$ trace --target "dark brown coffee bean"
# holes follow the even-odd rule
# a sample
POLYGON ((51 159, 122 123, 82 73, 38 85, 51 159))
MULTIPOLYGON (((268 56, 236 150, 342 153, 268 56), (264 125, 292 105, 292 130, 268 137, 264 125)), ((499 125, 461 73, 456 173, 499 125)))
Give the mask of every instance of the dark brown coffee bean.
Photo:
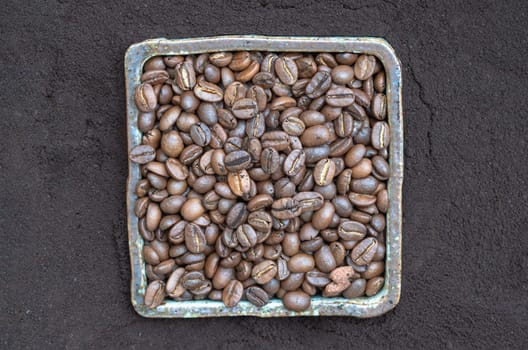
POLYGON ((378 208, 380 212, 385 213, 387 212, 389 205, 388 193, 387 190, 383 190, 377 193, 377 199, 376 203, 378 208))
POLYGON ((366 80, 374 74, 375 64, 376 66, 376 60, 374 56, 366 55, 360 55, 354 65, 354 72, 357 79, 362 80, 366 80))
POLYGON ((292 198, 285 197, 287 198, 281 198, 272 203, 271 215, 278 219, 290 219, 299 216, 301 213, 301 207, 298 201, 292 198))
POLYGON ((251 158, 249 153, 240 149, 239 151, 235 151, 227 154, 225 157, 224 163, 226 168, 229 172, 237 172, 237 171, 249 168, 251 164, 251 158))
POLYGON ((338 234, 341 239, 349 241, 358 241, 364 238, 367 232, 365 225, 359 222, 353 221, 342 221, 338 228, 338 234))
MULTIPOLYGON (((271 232, 272 224, 272 219, 271 215, 267 212, 262 210, 258 210, 253 212, 249 214, 247 220, 248 224, 252 226, 257 232, 257 243, 260 243, 266 239, 266 235, 259 236, 259 232, 266 234, 271 232)), ((248 206, 249 209, 249 203, 248 206)))
POLYGON ((132 162, 139 164, 145 164, 150 162, 154 160, 156 156, 156 152, 154 148, 148 145, 138 145, 131 150, 130 153, 129 157, 132 162))
POLYGON ((253 227, 247 224, 244 224, 239 226, 236 230, 236 232, 238 243, 242 248, 247 248, 255 246, 257 243, 257 235, 253 227))
POLYGON ((205 123, 199 123, 191 126, 190 133, 190 135, 195 144, 199 146, 205 146, 210 143, 211 138, 211 134, 210 130, 205 123))
POLYGON ((296 63, 292 59, 285 57, 281 57, 276 60, 274 65, 277 76, 281 81, 283 83, 287 85, 293 85, 297 81, 298 77, 298 71, 296 63))
POLYGON ((285 158, 283 168, 285 174, 288 176, 292 176, 299 172, 305 165, 305 154, 303 150, 294 150, 285 158))
POLYGON ((332 69, 331 76, 334 83, 342 85, 348 84, 350 82, 354 79, 354 69, 348 65, 339 65, 332 69))
POLYGON ((250 119, 255 117, 258 113, 258 106, 256 101, 250 98, 242 98, 234 102, 232 109, 233 114, 240 119, 250 119))
POLYGON ((354 125, 354 121, 351 115, 347 112, 342 112, 337 119, 334 120, 334 128, 337 136, 342 137, 347 137, 352 135, 354 125))
POLYGON ((328 185, 333 182, 334 177, 335 173, 335 164, 329 159, 321 159, 316 165, 313 172, 314 180, 317 185, 324 186, 328 185))
POLYGON ((374 148, 378 150, 384 149, 384 148, 388 147, 390 139, 390 129, 387 123, 383 122, 376 122, 372 129, 371 139, 371 143, 374 148))
POLYGON ((262 168, 266 173, 271 174, 275 173, 278 170, 279 166, 279 155, 277 151, 273 148, 269 147, 265 148, 264 148, 261 154, 261 158, 260 160, 262 168))
POLYGON ((244 288, 241 282, 236 280, 231 280, 224 289, 222 296, 222 300, 226 307, 233 307, 238 304, 242 297, 244 288))
POLYGON ((269 148, 269 147, 273 148, 277 151, 283 151, 288 149, 289 145, 289 135, 282 131, 271 131, 263 134, 261 140, 263 148, 269 148))
POLYGON ((331 250, 328 245, 324 245, 317 251, 316 251, 314 255, 316 267, 321 271, 326 273, 330 272, 336 268, 336 262, 331 250))
POLYGON ((319 210, 315 211, 312 220, 312 225, 317 229, 321 230, 326 228, 329 226, 335 212, 335 209, 331 202, 325 201, 323 205, 319 210))
POLYGON ((379 276, 381 277, 375 277, 369 280, 368 281, 366 285, 365 294, 368 296, 372 296, 376 294, 380 291, 383 286, 385 282, 383 277, 379 276))
POLYGON ((161 148, 164 153, 169 157, 177 158, 181 154, 184 149, 184 144, 179 132, 175 130, 171 130, 163 134, 161 141, 161 148))
POLYGON ((263 289, 259 287, 255 286, 251 286, 253 287, 249 287, 246 291, 246 297, 249 302, 258 307, 261 307, 265 305, 269 302, 269 296, 267 292, 263 289))
POLYGON ((156 115, 152 112, 142 112, 138 117, 138 128, 141 132, 145 133, 153 128, 154 128, 156 120, 156 115))
POLYGON ((291 258, 288 262, 288 267, 291 272, 296 273, 302 273, 307 272, 311 270, 315 267, 315 263, 314 258, 310 255, 304 253, 300 253, 291 257, 291 258))
POLYGON ((289 135, 294 136, 298 136, 302 135, 305 129, 305 125, 304 124, 299 118, 289 116, 282 123, 282 127, 285 132, 289 135))
POLYGON ((330 140, 330 134, 328 128, 322 125, 316 125, 306 129, 300 138, 302 143, 304 147, 310 147, 322 145, 326 143, 330 140))
POLYGON ((190 62, 183 62, 175 65, 175 77, 174 81, 178 87, 182 90, 192 90, 196 83, 196 74, 194 68, 190 62))
POLYGON ((277 267, 276 263, 270 260, 265 260, 260 263, 254 266, 252 270, 252 278, 259 284, 264 284, 270 281, 276 275, 277 271, 277 267))
POLYGON ((315 270, 314 270, 307 272, 305 277, 308 282, 309 283, 314 286, 320 288, 324 288, 327 284, 331 282, 331 281, 328 274, 326 273, 315 270))
POLYGON ((254 118, 249 119, 246 123, 246 134, 251 138, 260 138, 264 133, 266 128, 265 127, 265 120, 264 116, 260 113, 257 113, 254 118))
POLYGON ((224 67, 230 64, 232 60, 232 56, 233 56, 231 52, 219 52, 211 54, 208 56, 209 62, 218 67, 224 67))
POLYGON ((325 99, 326 103, 331 106, 338 107, 345 107, 351 105, 354 101, 355 96, 353 90, 341 86, 337 86, 339 87, 332 88, 326 92, 325 99))
POLYGON ((135 94, 134 96, 136 105, 140 111, 145 112, 150 112, 154 111, 158 103, 156 94, 153 87, 149 83, 144 83, 137 86, 135 90, 135 94))
POLYGON ((351 253, 351 257, 354 263, 361 266, 369 264, 371 262, 373 257, 376 252, 378 243, 376 239, 371 237, 367 237, 357 244, 354 248, 351 253))
POLYGON ((311 302, 310 296, 306 293, 302 291, 298 290, 299 291, 291 291, 286 293, 283 297, 283 303, 285 308, 292 311, 299 312, 309 309, 311 302))
POLYGON ((352 180, 351 185, 351 187, 352 191, 357 193, 364 194, 374 194, 379 184, 379 181, 375 178, 371 176, 369 176, 364 178, 352 180))
POLYGON ((145 306, 151 308, 155 308, 162 303, 165 296, 165 282, 157 280, 150 283, 147 288, 145 294, 144 298, 144 302, 145 306))
POLYGON ((298 202, 301 209, 301 213, 309 211, 314 211, 318 210, 323 206, 324 202, 323 196, 316 192, 310 192, 301 192, 295 195, 293 199, 298 202))
POLYGON ((253 198, 249 201, 247 205, 247 209, 251 212, 253 212, 271 206, 273 202, 273 198, 271 195, 267 194, 259 194, 253 198))
POLYGON ((312 78, 306 87, 306 95, 311 98, 316 98, 322 96, 330 88, 332 81, 331 76, 329 72, 324 72, 318 71, 312 78))
POLYGON ((217 115, 218 121, 224 128, 229 129, 233 129, 235 128, 237 124, 237 120, 234 116, 229 110, 225 109, 217 109, 217 115))
POLYGON ((207 243, 202 229, 197 225, 193 223, 188 223, 185 228, 185 244, 188 250, 192 253, 200 253, 204 251, 207 243))
POLYGON ((390 174, 390 167, 386 160, 383 157, 379 156, 374 156, 372 159, 373 171, 373 175, 380 180, 386 180, 389 178, 390 174))
POLYGON ((246 220, 248 216, 248 212, 245 203, 239 202, 238 202, 230 209, 226 217, 226 224, 228 228, 234 229, 243 224, 246 220))
POLYGON ((229 172, 227 176, 228 185, 233 194, 237 196, 243 196, 249 193, 251 188, 251 181, 248 172, 245 170, 241 170, 236 172, 229 172))
POLYGON ((222 101, 223 97, 223 90, 217 85, 204 81, 199 81, 194 87, 193 91, 196 96, 201 100, 207 102, 217 102, 222 101))

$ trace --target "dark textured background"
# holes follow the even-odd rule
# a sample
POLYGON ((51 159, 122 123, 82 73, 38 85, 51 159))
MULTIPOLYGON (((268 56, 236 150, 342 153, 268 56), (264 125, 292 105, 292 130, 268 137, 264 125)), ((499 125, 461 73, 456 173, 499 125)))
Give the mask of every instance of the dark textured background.
POLYGON ((268 348, 311 346, 318 348, 487 348, 528 348, 528 290, 527 173, 528 169, 527 56, 528 2, 516 1, 335 1, 266 0, 242 2, 235 7, 231 1, 144 1, 140 4, 116 4, 112 1, 61 1, 11 1, 0 6, 0 167, 1 295, 0 300, 1 348, 167 348, 268 348), (393 312, 370 321, 345 318, 150 320, 136 316, 129 302, 129 265, 125 219, 125 185, 127 170, 123 57, 128 45, 152 37, 176 38, 237 33, 280 35, 368 35, 385 37, 394 47, 403 64, 405 135, 403 286, 401 302, 393 312))

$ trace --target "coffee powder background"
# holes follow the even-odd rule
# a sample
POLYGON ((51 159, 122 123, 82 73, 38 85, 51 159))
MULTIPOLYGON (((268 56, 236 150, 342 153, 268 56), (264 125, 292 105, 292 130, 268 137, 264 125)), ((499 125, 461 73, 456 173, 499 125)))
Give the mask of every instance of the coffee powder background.
POLYGON ((528 7, 526 2, 484 1, 461 2, 445 1, 301 1, 297 0, 223 1, 143 1, 137 4, 116 4, 112 1, 60 1, 42 2, 16 1, 4 3, 0 9, 0 169, 1 295, 0 299, 1 347, 5 349, 112 348, 236 349, 241 348, 394 348, 421 347, 456 349, 485 348, 528 349, 528 290, 527 175, 528 171, 527 44, 528 7), (135 315, 129 300, 129 265, 125 208, 125 187, 127 168, 123 58, 128 45, 153 37, 177 38, 234 34, 383 36, 392 44, 403 65, 403 93, 405 128, 405 158, 403 256, 403 285, 401 302, 392 313, 370 320, 337 317, 273 319, 248 318, 148 320, 135 315))

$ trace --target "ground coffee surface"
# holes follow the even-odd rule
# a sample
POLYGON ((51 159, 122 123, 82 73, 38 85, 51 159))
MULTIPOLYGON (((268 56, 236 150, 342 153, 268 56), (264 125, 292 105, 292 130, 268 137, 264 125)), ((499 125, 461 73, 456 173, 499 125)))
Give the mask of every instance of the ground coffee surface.
POLYGON ((527 348, 528 292, 527 175, 528 171, 527 46, 528 7, 526 2, 480 1, 300 1, 296 0, 224 1, 152 1, 132 2, 59 0, 43 2, 11 1, 0 7, 0 130, 1 226, 0 280, 3 286, 0 301, 1 347, 6 349, 117 348, 231 349, 326 348, 444 348, 448 349, 527 348), (154 37, 179 38, 225 34, 252 34, 274 35, 314 35, 383 36, 392 44, 402 62, 405 129, 405 161, 403 247, 403 285, 401 302, 393 312, 379 318, 364 320, 337 317, 280 319, 236 318, 184 320, 147 320, 136 315, 129 301, 129 265, 125 208, 125 185, 127 173, 127 154, 125 123, 124 52, 130 44, 154 37))

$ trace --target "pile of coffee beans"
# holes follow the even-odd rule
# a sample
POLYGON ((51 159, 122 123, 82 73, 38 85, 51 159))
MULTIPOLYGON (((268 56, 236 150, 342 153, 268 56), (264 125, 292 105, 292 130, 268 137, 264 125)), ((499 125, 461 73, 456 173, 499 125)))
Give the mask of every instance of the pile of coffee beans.
POLYGON ((204 299, 221 301, 228 307, 233 307, 244 299, 261 308, 273 297, 281 298, 286 309, 300 311, 310 308, 311 296, 351 298, 376 294, 384 286, 385 234, 388 199, 386 183, 391 173, 387 160, 390 132, 387 121, 386 79, 382 64, 373 56, 350 53, 277 53, 241 51, 182 56, 159 56, 148 59, 134 96, 139 113, 138 128, 143 134, 141 144, 130 150, 130 160, 140 165, 142 178, 134 189, 137 196, 134 209, 139 221, 139 231, 144 240, 143 254, 149 283, 144 298, 145 306, 156 307, 167 297, 178 301, 204 299))

